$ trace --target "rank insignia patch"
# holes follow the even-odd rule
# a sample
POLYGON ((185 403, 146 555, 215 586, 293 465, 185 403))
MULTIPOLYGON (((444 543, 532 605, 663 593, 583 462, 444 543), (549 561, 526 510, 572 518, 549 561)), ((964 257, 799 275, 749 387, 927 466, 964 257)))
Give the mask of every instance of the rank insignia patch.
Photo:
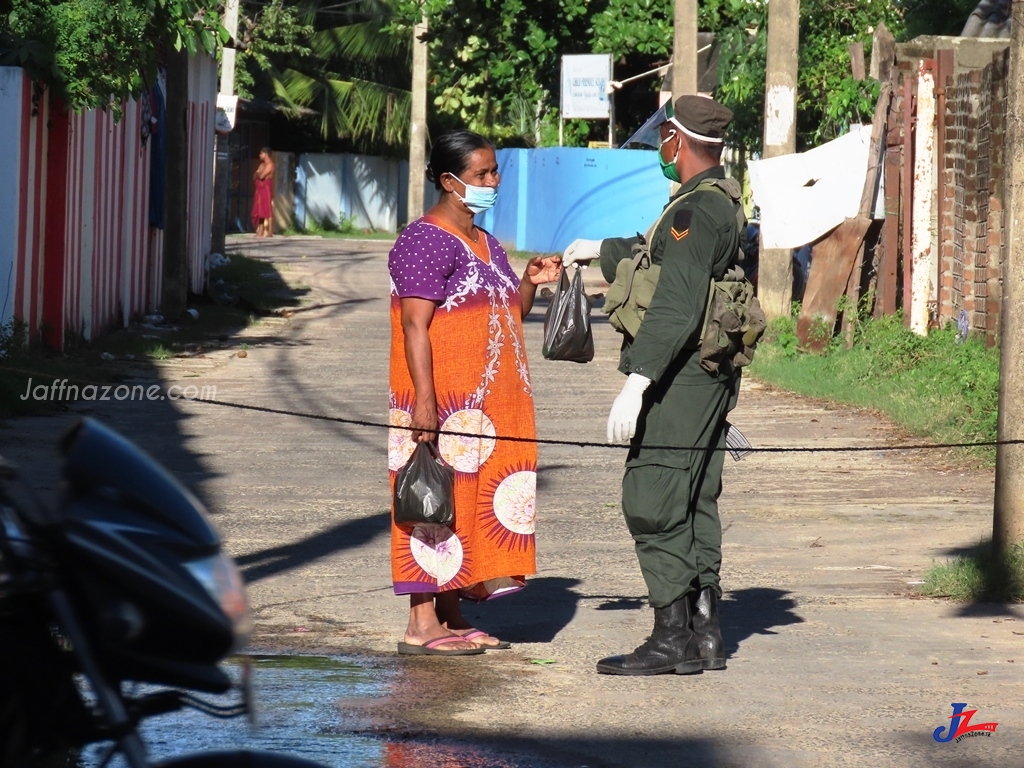
POLYGON ((692 216, 692 210, 683 208, 675 213, 670 233, 674 239, 678 241, 687 236, 692 216))

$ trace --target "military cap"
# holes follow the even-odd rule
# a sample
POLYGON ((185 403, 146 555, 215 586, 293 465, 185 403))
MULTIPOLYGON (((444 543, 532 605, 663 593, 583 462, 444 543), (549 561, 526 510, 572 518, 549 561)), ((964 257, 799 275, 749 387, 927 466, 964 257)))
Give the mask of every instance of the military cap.
POLYGON ((668 121, 693 138, 702 141, 713 143, 723 143, 725 132, 733 118, 733 111, 709 97, 697 95, 682 95, 673 103, 671 113, 666 114, 668 121))

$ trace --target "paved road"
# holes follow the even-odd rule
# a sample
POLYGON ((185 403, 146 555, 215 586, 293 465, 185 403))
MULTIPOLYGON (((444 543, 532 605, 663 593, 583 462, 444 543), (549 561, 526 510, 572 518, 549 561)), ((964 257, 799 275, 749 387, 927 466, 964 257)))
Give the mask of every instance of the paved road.
MULTIPOLYGON (((27 466, 37 486, 53 488, 52 471, 41 462, 60 426, 78 413, 92 412, 137 439, 207 500, 226 542, 247 576, 257 625, 256 647, 341 652, 396 670, 390 697, 342 704, 352 730, 431 732, 536 753, 572 766, 1024 766, 1024 612, 1017 607, 960 605, 914 597, 912 586, 932 564, 977 543, 991 530, 992 472, 962 470, 935 453, 761 454, 727 465, 722 506, 724 545, 722 623, 730 653, 729 670, 692 677, 617 678, 595 675, 593 662, 604 655, 631 650, 650 631, 651 613, 618 505, 622 450, 541 446, 538 508, 538 574, 524 592, 467 612, 482 626, 516 643, 513 650, 464 659, 398 659, 393 652, 405 622, 406 603, 390 593, 385 434, 377 429, 200 403, 80 403, 65 417, 14 420, 0 428, 0 450, 27 466), (937 744, 931 733, 948 722, 953 701, 978 709, 975 721, 1000 723, 994 735, 937 744)), ((217 400, 348 419, 382 421, 386 416, 388 336, 386 242, 274 238, 233 240, 231 250, 266 259, 303 298, 303 308, 288 318, 267 318, 224 346, 135 371, 142 381, 216 386, 217 400)), ((539 354, 543 306, 526 323, 540 436, 601 442, 608 407, 620 387, 615 332, 603 321, 596 326, 597 358, 588 365, 544 361, 539 354)), ((898 446, 900 434, 876 417, 808 402, 747 380, 734 420, 757 446, 898 446)))

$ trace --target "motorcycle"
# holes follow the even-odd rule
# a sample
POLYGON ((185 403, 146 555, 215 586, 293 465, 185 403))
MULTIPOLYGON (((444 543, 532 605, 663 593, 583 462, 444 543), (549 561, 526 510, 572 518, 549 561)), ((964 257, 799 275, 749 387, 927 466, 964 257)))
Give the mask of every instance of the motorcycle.
MULTIPOLYGON (((247 672, 238 687, 220 664, 246 644, 252 625, 242 579, 232 560, 225 553, 200 501, 135 445, 95 420, 83 419, 59 443, 62 456, 60 501, 56 510, 48 509, 19 477, 15 468, 0 458, 0 768, 46 768, 76 765, 80 751, 88 745, 109 742, 99 768, 119 754, 130 768, 153 767, 138 728, 144 719, 190 707, 218 717, 236 717, 253 711, 247 672), (222 694, 241 688, 239 704, 227 707, 205 700, 195 693, 222 694)), ((158 764, 164 768, 323 768, 293 756, 253 751, 218 751, 173 758, 158 764)))

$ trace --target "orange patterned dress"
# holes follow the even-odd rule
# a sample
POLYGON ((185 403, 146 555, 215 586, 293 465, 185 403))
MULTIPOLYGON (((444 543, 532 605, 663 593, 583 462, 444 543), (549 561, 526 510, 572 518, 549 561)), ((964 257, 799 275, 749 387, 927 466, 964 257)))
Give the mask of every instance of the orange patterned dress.
MULTIPOLYGON (((442 458, 456 470, 454 523, 451 528, 439 525, 391 526, 392 575, 396 594, 429 593, 459 589, 464 598, 482 600, 523 588, 526 576, 535 573, 536 444, 489 439, 489 435, 535 438, 534 408, 522 328, 519 281, 502 246, 487 232, 475 244, 444 227, 441 222, 425 216, 405 228, 388 256, 391 284, 390 425, 411 426, 416 395, 405 357, 400 298, 424 298, 438 302, 429 331, 440 429, 486 437, 439 436, 438 447, 442 458)), ((415 449, 408 429, 390 429, 388 457, 391 482, 415 449)))

